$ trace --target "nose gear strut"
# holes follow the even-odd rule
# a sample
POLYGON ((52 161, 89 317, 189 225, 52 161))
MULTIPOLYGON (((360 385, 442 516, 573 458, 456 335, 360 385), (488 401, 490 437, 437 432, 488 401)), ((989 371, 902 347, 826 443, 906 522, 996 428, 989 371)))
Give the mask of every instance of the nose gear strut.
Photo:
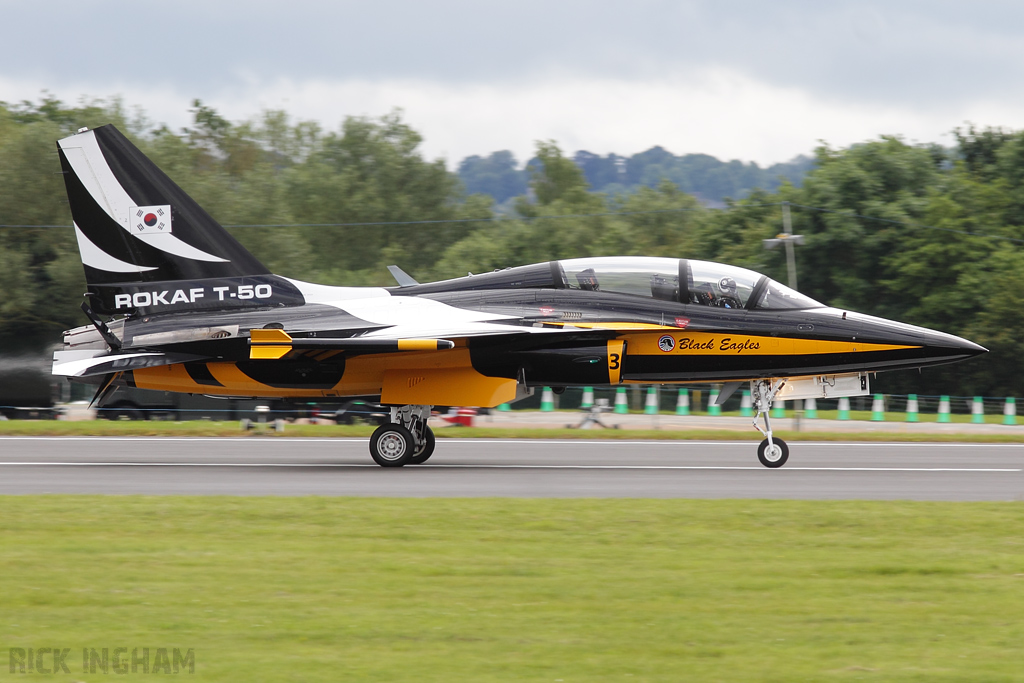
POLYGON ((789 449, 785 441, 780 438, 773 437, 769 414, 774 399, 777 394, 787 382, 787 378, 759 380, 752 382, 752 394, 754 413, 753 426, 766 437, 758 447, 758 458, 762 465, 769 468, 778 468, 784 465, 788 459, 789 449), (763 414, 764 426, 763 430, 758 423, 758 418, 763 414))

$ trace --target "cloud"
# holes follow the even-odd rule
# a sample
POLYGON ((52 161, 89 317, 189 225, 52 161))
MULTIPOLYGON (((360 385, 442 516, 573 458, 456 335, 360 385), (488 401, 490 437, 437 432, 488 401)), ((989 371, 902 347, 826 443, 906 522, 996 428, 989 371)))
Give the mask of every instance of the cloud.
MULTIPOLYGON (((264 109, 284 109, 295 118, 319 120, 327 129, 336 129, 346 115, 379 116, 401 106, 405 120, 425 136, 423 149, 429 157, 445 157, 451 167, 468 155, 510 148, 521 162, 531 157, 536 140, 555 139, 566 151, 630 154, 660 145, 675 153, 704 152, 725 159, 753 160, 766 165, 812 151, 820 139, 839 147, 885 134, 902 134, 910 140, 951 142, 942 136, 965 120, 986 121, 1020 118, 1024 111, 991 103, 944 107, 922 111, 894 105, 884 107, 820 98, 799 89, 772 86, 733 71, 719 68, 651 81, 553 76, 531 83, 496 85, 427 82, 416 80, 351 80, 255 81, 226 89, 204 101, 232 120, 249 119, 264 109)), ((161 86, 148 90, 125 85, 109 94, 122 94, 127 106, 141 105, 155 121, 179 128, 189 124, 191 95, 161 86)), ((28 86, 0 79, 0 100, 28 86)), ((72 91, 99 93, 97 84, 81 84, 72 91)))
POLYGON ((266 79, 411 79, 434 82, 492 84, 532 80, 554 71, 578 76, 648 80, 669 71, 725 67, 777 86, 797 87, 823 95, 916 104, 950 97, 1017 96, 1004 87, 1024 73, 1024 3, 991 0, 970 5, 944 0, 891 2, 784 0, 768 4, 759 0, 706 1, 636 0, 627 4, 605 0, 519 0, 514 3, 486 3, 464 0, 293 1, 289 3, 179 0, 171 12, 166 4, 98 0, 85 12, 77 2, 0 2, 6 20, 0 31, 0 71, 67 81, 84 75, 125 79, 139 85, 154 81, 195 88, 226 88, 246 73, 257 73, 266 79))
POLYGON ((629 154, 658 143, 678 153, 696 151, 769 163, 809 151, 819 138, 840 146, 886 133, 901 133, 911 139, 934 140, 968 118, 985 125, 1024 126, 1024 91, 1011 86, 1024 77, 1024 3, 1001 0, 966 5, 949 0, 891 2, 783 0, 771 4, 753 0, 690 1, 520 0, 514 3, 485 3, 467 0, 419 0, 250 2, 181 0, 174 5, 98 0, 85 9, 66 0, 40 4, 0 0, 0 100, 32 99, 44 88, 66 99, 117 94, 173 127, 187 124, 189 102, 197 96, 232 118, 249 118, 264 107, 284 109, 334 128, 345 114, 382 114, 397 106, 405 108, 409 122, 426 135, 425 149, 452 159, 507 148, 526 158, 536 139, 558 139, 566 148, 629 154))

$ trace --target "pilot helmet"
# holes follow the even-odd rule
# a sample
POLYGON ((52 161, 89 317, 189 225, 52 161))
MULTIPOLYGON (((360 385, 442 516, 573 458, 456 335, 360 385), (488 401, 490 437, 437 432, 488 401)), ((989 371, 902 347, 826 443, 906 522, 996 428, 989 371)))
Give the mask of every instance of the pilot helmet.
POLYGON ((736 283, 734 279, 730 277, 724 277, 720 279, 719 284, 721 291, 725 294, 735 294, 737 289, 736 283))

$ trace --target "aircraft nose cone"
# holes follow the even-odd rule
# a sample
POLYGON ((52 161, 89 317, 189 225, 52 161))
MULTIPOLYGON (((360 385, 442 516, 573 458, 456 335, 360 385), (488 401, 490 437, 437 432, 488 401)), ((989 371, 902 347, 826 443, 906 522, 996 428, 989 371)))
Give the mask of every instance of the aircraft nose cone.
POLYGON ((960 349, 971 356, 979 355, 988 352, 988 349, 980 345, 966 339, 960 338, 956 338, 960 343, 960 349))
POLYGON ((899 345, 906 347, 906 354, 900 362, 892 363, 888 367, 921 367, 965 360, 989 352, 986 348, 969 340, 954 335, 931 329, 886 319, 854 313, 847 314, 843 313, 842 323, 849 323, 858 335, 875 343, 899 345))
POLYGON ((988 349, 969 340, 952 335, 929 330, 925 340, 926 346, 940 351, 951 358, 970 358, 988 352, 988 349))

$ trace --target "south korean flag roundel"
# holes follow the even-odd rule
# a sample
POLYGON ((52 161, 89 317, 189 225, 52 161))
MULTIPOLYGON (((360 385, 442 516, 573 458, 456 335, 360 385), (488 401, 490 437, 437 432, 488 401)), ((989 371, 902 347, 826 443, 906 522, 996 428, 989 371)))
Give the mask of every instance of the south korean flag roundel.
POLYGON ((171 205, 159 205, 157 206, 150 206, 130 207, 130 220, 131 232, 136 235, 143 234, 171 234, 171 205))

